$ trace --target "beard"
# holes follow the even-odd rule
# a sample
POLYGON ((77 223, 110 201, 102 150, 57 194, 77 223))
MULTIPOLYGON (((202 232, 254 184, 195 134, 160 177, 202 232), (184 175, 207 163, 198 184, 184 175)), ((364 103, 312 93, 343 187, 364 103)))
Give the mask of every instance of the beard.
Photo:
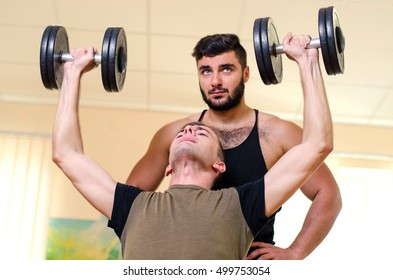
MULTIPOLYGON (((203 99, 206 104, 207 104, 209 108, 215 111, 226 111, 239 105, 244 95, 245 84, 244 83, 244 79, 242 78, 238 85, 236 87, 233 92, 233 96, 229 95, 227 98, 226 102, 220 103, 219 104, 215 103, 207 98, 208 94, 200 87, 200 91, 203 99)), ((226 88, 219 88, 213 90, 222 90, 226 92, 230 91, 226 88)))

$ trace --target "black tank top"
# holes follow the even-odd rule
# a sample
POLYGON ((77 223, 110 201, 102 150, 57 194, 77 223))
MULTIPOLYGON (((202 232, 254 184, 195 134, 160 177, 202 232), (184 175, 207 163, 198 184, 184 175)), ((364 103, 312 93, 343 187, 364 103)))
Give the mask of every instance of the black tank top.
MULTIPOLYGON (((226 166, 226 170, 222 175, 215 183, 212 189, 214 190, 232 187, 244 184, 262 178, 267 173, 267 169, 265 161, 263 157, 262 151, 259 140, 258 127, 258 110, 255 109, 255 123, 253 128, 246 140, 239 145, 233 148, 224 150, 224 154, 226 166)), ((274 230, 274 214, 264 228, 255 238, 255 240, 273 244, 274 230)), ((202 121, 206 111, 205 109, 199 117, 199 121, 202 121)))

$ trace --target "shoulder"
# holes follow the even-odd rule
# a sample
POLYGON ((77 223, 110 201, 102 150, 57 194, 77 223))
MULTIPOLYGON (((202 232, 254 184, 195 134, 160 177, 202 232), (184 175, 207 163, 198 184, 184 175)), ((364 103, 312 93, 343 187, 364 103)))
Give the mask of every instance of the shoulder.
POLYGON ((127 185, 119 182, 116 184, 115 197, 116 198, 121 198, 131 200, 129 199, 134 200, 139 194, 145 192, 141 189, 130 185, 127 185))
POLYGON ((283 142, 288 141, 292 142, 297 143, 301 141, 302 133, 302 128, 297 124, 291 121, 285 120, 275 115, 262 112, 259 112, 258 117, 258 131, 261 138, 266 138, 273 141, 283 142))
POLYGON ((300 127, 292 121, 289 121, 281 118, 275 115, 259 111, 258 116, 258 124, 259 128, 273 127, 281 129, 299 129, 300 127))

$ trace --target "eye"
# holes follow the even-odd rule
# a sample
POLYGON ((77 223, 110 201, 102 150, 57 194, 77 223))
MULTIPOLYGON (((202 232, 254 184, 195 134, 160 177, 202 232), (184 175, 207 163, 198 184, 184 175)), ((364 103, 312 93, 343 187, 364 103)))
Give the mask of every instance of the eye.
POLYGON ((180 131, 180 133, 179 131, 175 137, 175 139, 176 139, 182 136, 183 135, 183 131, 180 131))
POLYGON ((233 70, 229 67, 225 67, 225 69, 224 67, 222 71, 225 72, 230 72, 233 70))
POLYGON ((197 132, 197 136, 198 135, 202 136, 207 137, 207 134, 204 132, 197 132))
POLYGON ((211 70, 209 69, 203 69, 201 72, 202 75, 209 75, 211 72, 211 70))
POLYGON ((203 128, 199 128, 196 132, 197 135, 199 135, 207 137, 208 136, 208 132, 204 129, 203 128))

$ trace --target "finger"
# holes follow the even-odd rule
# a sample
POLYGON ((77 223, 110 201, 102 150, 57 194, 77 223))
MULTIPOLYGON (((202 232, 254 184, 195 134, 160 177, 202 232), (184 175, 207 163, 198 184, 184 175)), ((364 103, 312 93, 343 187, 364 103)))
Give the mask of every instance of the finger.
POLYGON ((313 38, 309 35, 307 35, 307 45, 310 44, 310 43, 312 39, 313 38))
POLYGON ((90 58, 94 58, 94 51, 93 47, 89 47, 85 48, 85 54, 87 54, 90 58))
POLYGON ((288 32, 284 38, 283 40, 283 44, 284 46, 289 44, 289 43, 293 36, 291 32, 288 32))
POLYGON ((89 58, 91 67, 96 68, 94 67, 98 67, 98 64, 95 62, 94 57, 96 52, 95 48, 91 47, 86 47, 84 50, 86 56, 89 58))
POLYGON ((273 246, 272 244, 263 242, 254 241, 251 245, 251 247, 256 247, 263 248, 271 246, 273 246))
POLYGON ((267 260, 269 259, 268 254, 268 252, 259 251, 258 249, 258 251, 254 251, 251 253, 247 255, 247 260, 267 260))
POLYGON ((303 35, 302 33, 301 39, 302 45, 305 49, 308 46, 311 41, 311 36, 307 35, 303 35))
POLYGON ((246 260, 253 260, 261 256, 259 255, 261 254, 259 254, 254 251, 253 252, 249 254, 246 256, 246 260))
POLYGON ((266 254, 262 255, 258 258, 256 259, 259 260, 273 260, 274 258, 270 256, 268 255, 270 254, 266 254))
POLYGON ((258 248, 260 249, 256 249, 252 251, 252 252, 247 255, 247 259, 256 259, 261 258, 263 259, 265 254, 267 254, 269 252, 268 249, 264 248, 258 248))

